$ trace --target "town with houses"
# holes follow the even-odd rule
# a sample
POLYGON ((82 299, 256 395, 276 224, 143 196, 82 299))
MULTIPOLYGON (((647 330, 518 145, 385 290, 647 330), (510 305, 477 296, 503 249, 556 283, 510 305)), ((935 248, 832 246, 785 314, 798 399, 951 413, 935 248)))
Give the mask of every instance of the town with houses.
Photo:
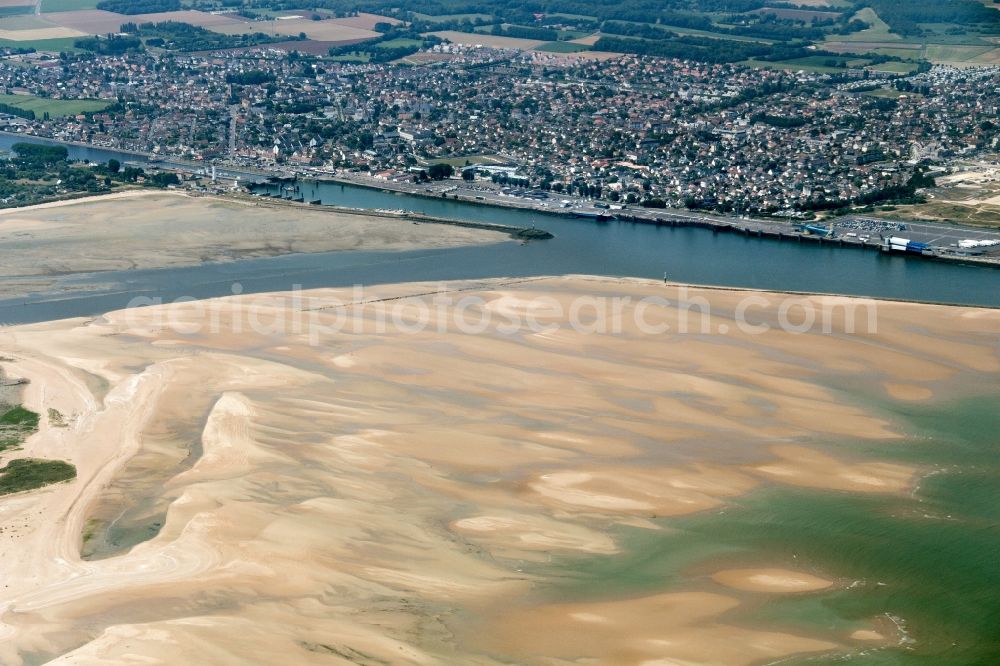
POLYGON ((930 173, 953 160, 995 153, 1000 145, 1000 67, 959 68, 937 65, 905 76, 855 69, 836 74, 780 70, 629 55, 598 59, 442 43, 427 50, 424 64, 411 65, 338 62, 271 48, 217 54, 15 55, 0 61, 0 92, 53 98, 106 100, 105 110, 66 117, 0 116, 0 130, 151 155, 274 172, 366 173, 374 179, 400 181, 419 179, 435 162, 449 165, 447 175, 571 194, 614 203, 693 208, 728 213, 794 217, 847 206, 906 200, 930 173))

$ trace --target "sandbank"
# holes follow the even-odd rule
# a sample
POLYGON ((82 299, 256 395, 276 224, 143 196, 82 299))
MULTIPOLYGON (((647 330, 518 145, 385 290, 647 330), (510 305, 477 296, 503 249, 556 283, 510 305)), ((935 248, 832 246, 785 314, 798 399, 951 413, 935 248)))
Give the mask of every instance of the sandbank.
POLYGON ((351 250, 388 251, 451 247, 508 240, 508 236, 496 231, 437 224, 413 224, 406 219, 336 210, 160 191, 130 191, 0 211, 0 251, 5 257, 3 279, 0 283, 0 299, 53 290, 76 273, 179 267, 296 253, 310 253, 351 250))
MULTIPOLYGON (((620 331, 488 327, 472 335, 456 322, 454 308, 434 309, 438 284, 372 286, 358 302, 350 289, 314 289, 295 301, 290 294, 244 295, 176 306, 158 306, 5 329, 6 376, 29 378, 22 401, 43 416, 50 407, 65 415, 67 428, 43 423, 15 456, 54 457, 77 465, 77 479, 36 492, 0 498, 0 662, 17 666, 42 657, 58 664, 329 662, 337 660, 414 664, 538 662, 587 659, 605 663, 754 663, 846 648, 828 637, 740 623, 741 594, 718 593, 718 583, 693 579, 684 590, 656 589, 618 599, 563 601, 545 596, 574 572, 553 571, 553 562, 617 556, 626 551, 618 526, 665 531, 675 516, 711 513, 766 485, 796 486, 806 492, 908 494, 922 470, 887 459, 903 437, 897 424, 864 402, 886 384, 989 378, 1000 364, 996 342, 1000 313, 986 310, 879 302, 877 330, 848 334, 836 318, 832 333, 747 332, 734 325, 733 313, 747 292, 690 288, 714 307, 707 325, 731 324, 728 334, 645 333, 632 318, 638 300, 649 295, 676 299, 679 287, 654 281, 575 277, 450 283, 451 294, 483 299, 464 313, 532 314, 543 324, 564 324, 574 299, 631 296, 620 331), (562 315, 538 305, 541 297, 563 308, 562 315), (860 396, 844 394, 847 379, 860 396)), ((823 591, 819 579, 784 571, 741 571, 721 579, 768 593, 823 591)), ((666 306, 647 310, 648 319, 678 325, 678 309, 666 306)), ((783 295, 755 293, 771 302, 757 312, 771 321, 783 295)), ((797 297, 822 307, 828 297, 797 297)))
POLYGON ((832 586, 833 582, 810 574, 783 569, 732 569, 718 572, 711 576, 713 580, 730 588, 747 591, 783 594, 810 592, 827 589, 832 586))

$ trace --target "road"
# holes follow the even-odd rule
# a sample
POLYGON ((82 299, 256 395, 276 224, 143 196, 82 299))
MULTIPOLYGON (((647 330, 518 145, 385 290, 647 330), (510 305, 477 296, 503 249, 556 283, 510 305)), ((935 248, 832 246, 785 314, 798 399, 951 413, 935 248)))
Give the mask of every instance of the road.
POLYGON ((231 105, 229 109, 230 113, 230 118, 228 142, 228 151, 230 155, 234 155, 236 151, 237 135, 237 121, 240 105, 231 105))

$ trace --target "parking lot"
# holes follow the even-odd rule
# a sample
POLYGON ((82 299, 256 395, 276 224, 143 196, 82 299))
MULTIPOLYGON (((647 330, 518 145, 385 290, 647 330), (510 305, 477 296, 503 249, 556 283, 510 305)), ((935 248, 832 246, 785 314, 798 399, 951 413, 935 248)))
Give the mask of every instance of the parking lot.
POLYGON ((956 249, 961 240, 994 240, 1000 242, 1000 231, 956 226, 936 223, 916 222, 901 222, 863 217, 852 217, 839 220, 834 224, 839 237, 854 233, 859 236, 870 236, 872 240, 878 240, 880 235, 886 237, 893 236, 905 238, 937 247, 956 249))

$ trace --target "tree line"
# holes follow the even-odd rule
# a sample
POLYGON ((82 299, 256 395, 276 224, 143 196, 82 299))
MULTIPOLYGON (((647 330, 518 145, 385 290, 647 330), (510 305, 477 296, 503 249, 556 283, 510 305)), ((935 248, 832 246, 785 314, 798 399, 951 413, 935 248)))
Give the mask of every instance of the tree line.
POLYGON ((182 5, 180 0, 102 0, 95 5, 97 9, 121 14, 130 15, 145 14, 163 12, 178 11, 182 9, 182 5))
POLYGON ((924 33, 921 23, 945 24, 951 23, 966 27, 970 27, 977 24, 994 29, 1000 28, 1000 10, 988 7, 982 3, 975 0, 951 0, 944 2, 937 0, 907 0, 903 3, 899 0, 865 0, 860 6, 869 6, 889 25, 893 32, 906 36, 918 36, 924 33))
POLYGON ((0 113, 4 113, 10 115, 23 118, 29 120, 35 120, 36 116, 35 111, 23 109, 6 103, 0 103, 0 113))
POLYGON ((694 60, 711 63, 726 63, 737 62, 774 53, 776 46, 752 42, 741 42, 723 39, 676 35, 670 39, 651 40, 623 37, 603 36, 592 46, 594 50, 671 58, 694 60))

